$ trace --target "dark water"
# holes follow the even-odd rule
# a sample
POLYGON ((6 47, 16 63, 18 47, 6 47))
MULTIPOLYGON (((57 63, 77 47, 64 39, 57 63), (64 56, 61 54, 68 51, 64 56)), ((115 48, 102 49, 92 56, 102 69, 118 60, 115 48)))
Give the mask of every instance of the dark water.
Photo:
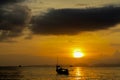
POLYGON ((120 67, 71 67, 67 68, 70 70, 70 75, 66 76, 67 75, 57 75, 55 71, 55 67, 3 67, 5 68, 0 67, 0 80, 120 80, 120 67))

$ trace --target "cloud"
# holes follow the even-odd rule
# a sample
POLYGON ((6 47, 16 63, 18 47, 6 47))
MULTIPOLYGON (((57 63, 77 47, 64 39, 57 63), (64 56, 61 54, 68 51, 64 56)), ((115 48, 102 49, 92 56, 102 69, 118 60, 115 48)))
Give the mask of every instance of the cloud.
POLYGON ((24 1, 26 0, 0 0, 0 5, 4 5, 7 4, 20 2, 24 1))
POLYGON ((79 9, 74 9, 76 8, 70 9, 72 8, 68 9, 52 9, 48 10, 48 12, 44 14, 33 17, 32 22, 33 26, 32 24, 31 30, 32 30, 34 34, 40 34, 47 35, 51 34, 56 35, 60 35, 65 34, 70 35, 77 34, 81 32, 90 31, 94 31, 98 30, 107 29, 111 27, 115 26, 115 25, 120 23, 120 7, 116 6, 118 7, 110 6, 107 6, 103 7, 95 8, 79 9))
POLYGON ((9 5, 2 7, 0 10, 0 41, 3 41, 13 37, 16 37, 22 35, 22 32, 26 26, 29 22, 30 21, 31 13, 29 8, 25 6, 15 5, 9 5))
POLYGON ((17 5, 14 3, 17 3, 25 1, 26 0, 0 0, 0 43, 1 41, 4 42, 13 42, 15 41, 11 41, 11 38, 20 36, 20 34, 21 36, 24 29, 28 23, 30 19, 30 9, 26 6, 17 5))
MULTIPOLYGON (((89 31, 95 31, 99 30, 108 29, 111 27, 113 27, 118 24, 120 23, 120 8, 118 5, 117 7, 113 6, 109 6, 94 8, 79 9, 73 8, 55 9, 49 9, 48 12, 44 13, 41 15, 33 16, 31 22, 32 23, 30 23, 31 15, 31 11, 28 7, 14 4, 15 5, 7 5, 0 7, 0 41, 3 41, 10 40, 11 37, 12 38, 17 37, 23 35, 22 33, 27 26, 28 28, 28 24, 30 24, 32 25, 30 27, 29 25, 30 32, 31 32, 36 35, 36 34, 49 35, 73 35, 84 32, 89 31)), ((29 38, 31 37, 28 37, 25 39, 29 38)), ((8 41, 10 42, 12 41, 8 41)))

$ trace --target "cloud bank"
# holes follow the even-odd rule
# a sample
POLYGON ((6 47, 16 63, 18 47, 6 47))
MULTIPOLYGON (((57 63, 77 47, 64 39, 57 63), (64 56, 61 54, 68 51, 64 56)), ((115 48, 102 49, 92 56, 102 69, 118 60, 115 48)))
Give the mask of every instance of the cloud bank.
POLYGON ((0 5, 2 5, 14 3, 26 1, 24 0, 0 0, 0 5))
POLYGON ((22 33, 27 24, 29 24, 30 19, 31 15, 31 13, 30 9, 26 6, 25 6, 14 4, 11 3, 15 3, 20 2, 25 0, 3 0, 5 1, 0 1, 0 4, 2 4, 2 6, 0 6, 0 41, 4 41, 9 39, 10 38, 16 37, 22 35, 22 33))
POLYGON ((42 15, 39 15, 33 18, 32 21, 33 26, 31 27, 31 31, 32 30, 34 34, 40 34, 47 35, 51 34, 56 35, 61 35, 65 34, 70 35, 76 34, 86 31, 94 31, 98 30, 107 29, 116 25, 120 23, 120 7, 108 6, 104 6, 106 7, 95 8, 79 9, 52 9, 48 10, 48 12, 42 15))
POLYGON ((30 12, 29 8, 25 7, 26 6, 22 6, 14 5, 16 6, 8 7, 7 7, 2 10, 0 10, 0 41, 4 40, 8 38, 20 36, 22 33, 22 32, 28 23, 30 18, 30 12))
MULTIPOLYGON (((31 11, 28 7, 19 5, 11 5, 7 3, 10 1, 6 2, 3 1, 3 2, 5 6, 0 6, 0 41, 2 41, 6 40, 10 38, 21 36, 23 31, 26 27, 29 27, 30 32, 32 32, 34 36, 35 35, 41 34, 42 35, 73 35, 84 32, 89 31, 95 31, 99 30, 108 29, 120 23, 120 8, 118 5, 117 7, 113 6, 109 6, 94 8, 79 9, 73 8, 54 9, 50 9, 45 13, 34 16, 33 16, 31 20, 31 11), (30 24, 31 24, 31 26, 27 26, 30 24)), ((13 0, 11 3, 11 4, 15 2, 13 1, 17 2, 17 0, 13 0)))

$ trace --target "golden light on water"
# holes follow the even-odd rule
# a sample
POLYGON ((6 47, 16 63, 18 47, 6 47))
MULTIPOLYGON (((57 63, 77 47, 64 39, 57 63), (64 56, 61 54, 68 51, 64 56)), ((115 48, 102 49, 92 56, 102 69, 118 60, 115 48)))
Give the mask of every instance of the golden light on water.
POLYGON ((81 76, 81 71, 79 67, 76 67, 76 76, 81 76))
POLYGON ((76 66, 75 71, 76 80, 83 80, 84 72, 83 74, 83 69, 81 67, 77 67, 76 66))
POLYGON ((84 53, 79 50, 81 49, 74 49, 73 53, 73 57, 76 58, 80 58, 84 57, 84 53))

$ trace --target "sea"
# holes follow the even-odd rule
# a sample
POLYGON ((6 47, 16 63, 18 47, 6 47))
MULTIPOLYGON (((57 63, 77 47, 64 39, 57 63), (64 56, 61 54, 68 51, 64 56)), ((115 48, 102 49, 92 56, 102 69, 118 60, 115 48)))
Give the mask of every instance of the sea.
POLYGON ((56 68, 54 67, 45 67, 41 66, 43 67, 0 67, 0 80, 120 80, 120 67, 67 67, 68 70, 69 68, 69 75, 60 75, 56 73, 56 68))

